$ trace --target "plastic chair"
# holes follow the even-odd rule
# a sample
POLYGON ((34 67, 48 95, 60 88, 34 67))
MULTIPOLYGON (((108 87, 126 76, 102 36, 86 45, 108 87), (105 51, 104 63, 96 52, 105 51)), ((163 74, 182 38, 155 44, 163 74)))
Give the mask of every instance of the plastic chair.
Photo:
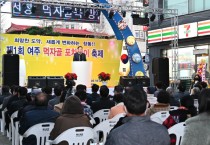
POLYGON ((116 125, 117 121, 113 119, 108 119, 110 120, 106 120, 100 123, 96 126, 94 128, 94 142, 100 143, 98 142, 100 142, 104 143, 105 145, 106 139, 112 128, 116 125), (103 140, 101 141, 99 139, 99 132, 102 132, 103 134, 103 140))
POLYGON ((22 136, 20 134, 20 145, 22 145, 22 139, 25 138, 26 138, 31 135, 35 135, 37 140, 37 145, 45 145, 46 140, 50 139, 49 138, 50 133, 51 131, 54 127, 54 123, 39 123, 41 124, 37 124, 29 128, 22 136))
POLYGON ((158 112, 154 114, 150 117, 151 120, 157 123, 161 124, 168 118, 170 114, 169 115, 169 111, 161 111, 159 112, 158 112))
POLYGON ((7 110, 8 109, 4 109, 2 112, 2 116, 1 127, 1 131, 4 136, 6 131, 5 130, 5 124, 6 126, 5 121, 5 113, 7 110))
POLYGON ((15 145, 19 145, 19 121, 18 121, 16 122, 15 123, 15 145))
POLYGON ((12 145, 15 145, 15 127, 16 129, 14 122, 14 118, 16 118, 18 114, 18 111, 16 111, 11 115, 10 120, 11 118, 11 122, 12 136, 12 145))
POLYGON ((198 112, 199 106, 198 99, 194 99, 194 105, 196 108, 198 112))
POLYGON ((117 121, 118 122, 121 117, 125 117, 127 115, 125 113, 122 113, 118 114, 111 119, 112 120, 117 121))
POLYGON ((176 110, 180 107, 175 106, 170 106, 170 111, 176 110))
POLYGON ((99 118, 99 122, 100 120, 99 124, 101 122, 108 119, 109 111, 111 110, 107 109, 103 109, 101 110, 100 110, 93 114, 93 118, 96 119, 94 118, 99 118))
POLYGON ((86 144, 90 141, 93 142, 93 136, 94 138, 93 134, 94 136, 93 131, 93 129, 89 127, 74 127, 76 128, 72 128, 65 131, 59 135, 56 139, 52 141, 53 140, 48 140, 46 141, 46 145, 58 144, 59 143, 63 141, 67 141, 69 145, 88 145, 86 144))
POLYGON ((168 129, 169 135, 174 134, 176 137, 176 145, 180 145, 181 143, 182 138, 184 134, 184 130, 186 126, 185 123, 186 122, 181 122, 183 123, 179 123, 175 125, 168 129))

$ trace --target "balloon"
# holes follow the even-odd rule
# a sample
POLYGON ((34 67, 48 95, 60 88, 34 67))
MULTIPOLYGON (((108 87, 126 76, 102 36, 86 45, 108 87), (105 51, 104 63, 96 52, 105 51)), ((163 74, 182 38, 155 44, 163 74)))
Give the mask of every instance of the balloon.
POLYGON ((132 59, 135 63, 139 63, 141 61, 141 57, 140 54, 136 53, 134 53, 132 57, 132 59))
POLYGON ((121 60, 125 65, 128 61, 128 55, 124 54, 122 54, 121 56, 121 60))

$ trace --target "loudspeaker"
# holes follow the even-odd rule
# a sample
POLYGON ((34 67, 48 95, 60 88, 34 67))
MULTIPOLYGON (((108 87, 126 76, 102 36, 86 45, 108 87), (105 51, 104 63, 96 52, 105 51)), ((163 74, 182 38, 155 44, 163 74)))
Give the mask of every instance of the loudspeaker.
POLYGON ((142 86, 142 87, 146 87, 150 86, 150 79, 148 77, 142 76, 137 76, 136 79, 136 84, 142 86))
POLYGON ((47 78, 47 86, 53 88, 55 88, 55 86, 60 85, 60 86, 64 86, 64 78, 61 76, 50 76, 48 77, 47 78))
POLYGON ((136 78, 132 76, 121 76, 120 79, 120 85, 122 85, 124 87, 136 85, 136 78))
POLYGON ((154 84, 157 84, 155 83, 162 81, 165 86, 165 87, 169 86, 169 59, 165 57, 161 57, 163 58, 154 58, 152 62, 152 72, 154 76, 154 84))
POLYGON ((28 88, 31 88, 36 87, 41 88, 46 87, 46 77, 44 76, 28 76, 28 88))
POLYGON ((2 81, 3 85, 7 85, 10 86, 15 85, 19 85, 19 55, 15 54, 4 54, 2 60, 2 81))

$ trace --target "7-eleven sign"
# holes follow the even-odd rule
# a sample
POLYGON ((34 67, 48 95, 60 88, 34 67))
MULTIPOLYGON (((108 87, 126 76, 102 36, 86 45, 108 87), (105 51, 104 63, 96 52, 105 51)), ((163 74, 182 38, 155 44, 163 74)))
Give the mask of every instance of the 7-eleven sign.
POLYGON ((192 23, 181 25, 179 27, 179 39, 191 38, 192 37, 197 37, 197 22, 193 23, 192 23))

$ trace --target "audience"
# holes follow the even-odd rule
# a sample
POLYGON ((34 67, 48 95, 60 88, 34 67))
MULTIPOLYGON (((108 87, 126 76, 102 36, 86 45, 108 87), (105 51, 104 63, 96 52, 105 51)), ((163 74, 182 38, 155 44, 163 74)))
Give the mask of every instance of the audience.
POLYGON ((185 96, 180 99, 181 106, 176 110, 169 111, 170 115, 163 123, 163 125, 164 125, 168 128, 169 128, 178 123, 183 122, 187 119, 196 115, 197 113, 196 107, 194 105, 194 101, 192 96, 188 95, 185 96))
POLYGON ((54 109, 54 106, 57 104, 59 104, 62 93, 62 89, 63 90, 61 86, 56 86, 54 89, 54 94, 55 94, 53 99, 49 100, 48 105, 48 106, 50 109, 54 109))
POLYGON ((42 88, 42 92, 46 94, 47 94, 48 101, 54 98, 55 96, 52 95, 52 88, 48 86, 44 88, 42 88))
MULTIPOLYGON (((61 116, 56 119, 55 125, 53 129, 50 134, 50 139, 54 139, 62 133, 67 130, 74 127, 92 127, 88 118, 84 113, 83 111, 83 107, 79 98, 75 96, 72 96, 68 98, 67 99, 64 103, 61 113, 61 116)), ((62 142, 57 145, 68 145, 68 143, 64 142, 62 142)))
POLYGON ((168 92, 170 96, 170 106, 180 106, 180 102, 177 100, 175 100, 173 93, 173 88, 171 87, 169 87, 165 90, 168 92))
POLYGON ((9 88, 10 90, 9 86, 4 86, 3 85, 2 90, 0 97, 0 106, 3 102, 4 98, 6 98, 10 96, 11 94, 9 92, 9 88))
POLYGON ((154 93, 154 97, 157 97, 159 92, 163 90, 163 86, 164 87, 162 82, 159 82, 155 84, 156 90, 154 93))
POLYGON ((153 105, 149 108, 147 109, 146 114, 148 115, 152 115, 157 112, 162 111, 169 111, 170 109, 170 103, 169 105, 170 101, 170 97, 169 93, 163 90, 159 92, 157 98, 157 102, 159 102, 153 105))
POLYGON ((68 80, 67 78, 66 82, 66 86, 63 91, 62 96, 62 97, 65 96, 65 99, 72 95, 73 86, 75 86, 75 84, 74 80, 68 80))
POLYGON ((202 90, 207 88, 208 84, 205 82, 203 81, 199 84, 202 86, 202 90))
POLYGON ((158 145, 168 145, 170 144, 170 140, 167 129, 161 125, 151 121, 149 116, 145 116, 145 112, 147 103, 146 96, 145 92, 141 91, 133 90, 125 97, 125 104, 127 112, 127 117, 123 119, 124 124, 115 129, 109 134, 106 142, 105 145, 149 145, 153 144, 158 145))
MULTIPOLYGON (((51 122, 55 122, 55 120, 59 115, 60 114, 56 112, 48 109, 48 99, 46 94, 44 93, 39 93, 35 98, 35 108, 25 113, 20 120, 20 122, 19 133, 22 135, 31 127, 34 125, 41 123, 51 122)), ((23 144, 24 145, 37 145, 35 136, 29 136, 28 138, 24 138, 22 142, 23 144)))
POLYGON ((175 100, 180 101, 180 100, 183 96, 188 94, 189 93, 185 93, 186 89, 185 84, 184 86, 181 82, 178 86, 178 92, 175 92, 174 95, 175 100))
POLYGON ((97 93, 99 89, 99 86, 97 84, 93 84, 91 88, 92 90, 92 94, 89 95, 87 99, 87 104, 91 106, 92 104, 93 103, 100 100, 100 95, 97 93))
POLYGON ((92 118, 93 117, 93 113, 91 109, 90 110, 90 106, 86 103, 87 97, 87 96, 86 92, 82 91, 78 91, 75 93, 75 97, 76 96, 79 98, 84 109, 84 114, 85 114, 90 118, 92 118))
MULTIPOLYGON (((63 92, 60 98, 60 103, 55 105, 54 106, 54 111, 55 111, 61 114, 61 109, 62 111, 63 104, 66 98, 66 94, 63 94, 63 92)), ((70 97, 70 96, 69 95, 69 97, 70 97)), ((67 98, 68 98, 68 97, 67 96, 67 98)))
POLYGON ((209 128, 210 120, 210 89, 204 89, 201 93, 201 98, 199 106, 199 114, 196 116, 191 118, 186 121, 186 127, 184 133, 184 134, 181 145, 209 145, 210 143, 209 135, 210 133, 210 126, 209 128))
POLYGON ((198 87, 194 87, 193 89, 192 87, 191 94, 190 95, 195 99, 199 99, 200 93, 200 89, 198 87))
POLYGON ((12 95, 9 99, 6 106, 7 110, 10 110, 11 105, 14 101, 18 101, 18 92, 20 87, 19 86, 15 86, 14 90, 13 91, 12 95))
POLYGON ((101 97, 99 101, 93 103, 91 107, 91 108, 93 112, 94 113, 100 110, 105 109, 109 109, 114 106, 115 106, 115 102, 110 100, 109 97, 109 88, 106 86, 104 85, 100 87, 100 95, 101 97))
POLYGON ((147 94, 154 94, 156 90, 156 87, 149 86, 148 88, 147 86, 147 94))

